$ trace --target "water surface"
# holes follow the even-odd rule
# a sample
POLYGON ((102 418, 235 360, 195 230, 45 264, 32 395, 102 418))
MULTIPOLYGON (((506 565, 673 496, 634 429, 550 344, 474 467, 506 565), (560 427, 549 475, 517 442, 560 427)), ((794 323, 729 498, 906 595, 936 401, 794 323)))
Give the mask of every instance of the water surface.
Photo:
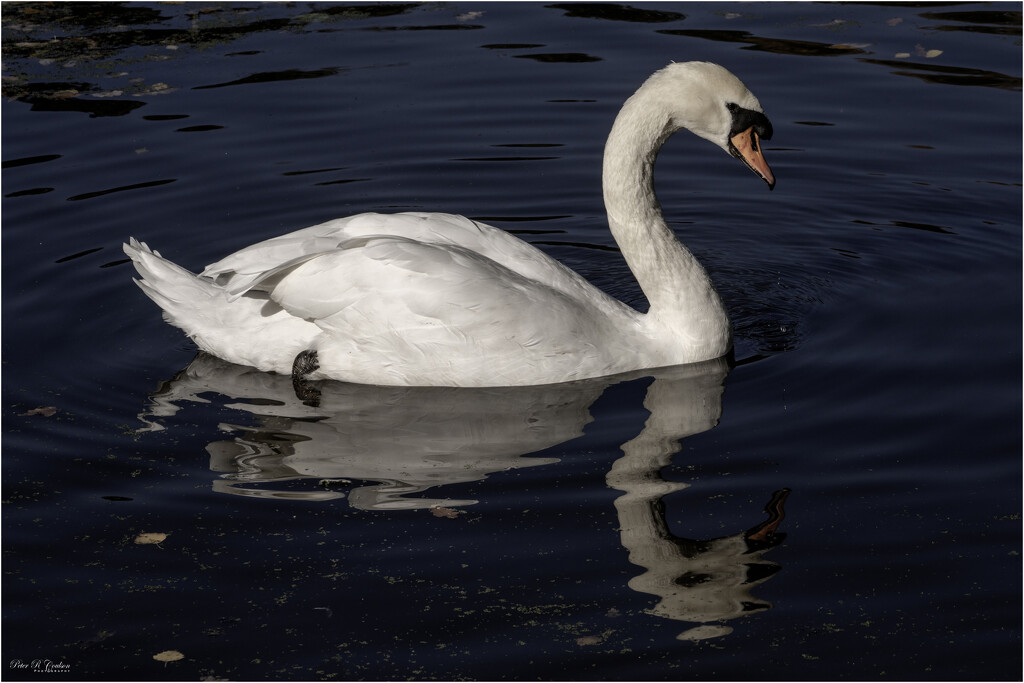
POLYGON ((38 679, 32 662, 48 660, 78 680, 300 679, 799 680, 845 679, 1020 680, 1021 347, 1021 11, 1018 3, 875 5, 785 3, 493 4, 3 4, 3 658, 10 680, 38 679), (765 152, 779 181, 775 192, 708 143, 680 134, 662 150, 657 167, 658 194, 670 224, 707 266, 735 324, 736 356, 728 362, 539 388, 472 390, 390 389, 327 383, 317 407, 302 403, 288 380, 202 357, 138 290, 119 245, 132 234, 192 270, 256 240, 361 211, 452 211, 492 223, 537 245, 627 303, 646 305, 605 226, 600 187, 601 147, 619 105, 657 67, 689 59, 716 61, 737 73, 760 98, 776 130, 765 152), (152 657, 166 650, 184 655, 166 664, 152 657))

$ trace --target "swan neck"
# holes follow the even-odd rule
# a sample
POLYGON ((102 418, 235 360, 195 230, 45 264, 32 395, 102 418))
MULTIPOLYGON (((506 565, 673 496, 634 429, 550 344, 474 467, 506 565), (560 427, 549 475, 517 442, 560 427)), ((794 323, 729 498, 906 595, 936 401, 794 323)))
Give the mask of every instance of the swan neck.
POLYGON ((660 207, 654 191, 653 171, 658 152, 671 133, 664 124, 635 104, 636 94, 625 103, 616 119, 606 144, 603 167, 603 183, 604 197, 609 219, 620 225, 632 223, 640 219, 664 225, 660 207))
POLYGON ((626 261, 644 292, 650 306, 648 316, 673 334, 686 336, 691 344, 706 341, 711 346, 723 347, 721 353, 727 352, 731 341, 727 316, 708 276, 698 260, 675 236, 664 220, 654 187, 654 166, 659 150, 675 130, 669 116, 660 113, 656 103, 646 101, 643 89, 625 102, 613 126, 606 145, 603 164, 603 192, 610 229, 626 261))

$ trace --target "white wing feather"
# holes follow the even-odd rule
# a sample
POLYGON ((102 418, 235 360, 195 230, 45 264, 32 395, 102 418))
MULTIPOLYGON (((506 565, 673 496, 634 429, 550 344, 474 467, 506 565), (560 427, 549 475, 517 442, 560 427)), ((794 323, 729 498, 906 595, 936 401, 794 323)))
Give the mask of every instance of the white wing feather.
MULTIPOLYGON (((586 280, 570 269, 529 244, 502 230, 458 215, 410 212, 395 214, 366 213, 331 221, 251 245, 207 267, 201 275, 214 278, 234 299, 253 287, 269 291, 276 282, 275 277, 315 256, 341 248, 352 248, 359 243, 345 244, 357 238, 392 236, 434 245, 449 245, 487 258, 526 278, 542 283, 571 296, 594 295, 596 290, 586 280)), ((598 304, 601 309, 632 310, 612 297, 600 295, 598 304)))
POLYGON ((531 375, 537 383, 557 371, 568 379, 591 371, 593 366, 623 361, 630 356, 627 348, 596 348, 586 340, 619 337, 630 322, 624 315, 610 318, 589 300, 571 296, 557 287, 528 277, 463 246, 421 242, 403 237, 380 236, 348 240, 332 251, 311 256, 276 279, 269 298, 293 315, 313 322, 325 332, 313 346, 319 351, 320 375, 370 383, 448 383, 455 384, 516 383, 531 375))

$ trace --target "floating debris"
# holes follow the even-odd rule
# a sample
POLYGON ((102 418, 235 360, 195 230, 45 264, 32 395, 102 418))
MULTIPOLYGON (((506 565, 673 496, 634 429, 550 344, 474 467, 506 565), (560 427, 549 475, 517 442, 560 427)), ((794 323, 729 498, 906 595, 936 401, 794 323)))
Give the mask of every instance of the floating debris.
POLYGON ((580 637, 575 640, 577 645, 582 646, 596 645, 601 643, 605 639, 599 635, 589 635, 587 636, 580 637))
POLYGON ((733 632, 733 628, 725 625, 714 625, 707 624, 695 627, 683 632, 676 636, 677 640, 695 642, 726 635, 733 632))
MULTIPOLYGON (((937 57, 943 54, 943 50, 935 49, 926 49, 923 45, 917 44, 914 49, 913 55, 919 57, 930 59, 937 57)), ((907 52, 894 53, 894 58, 899 59, 906 59, 911 57, 911 53, 907 52)))
POLYGON ((40 415, 46 417, 53 416, 57 411, 56 406, 44 406, 35 408, 23 413, 20 413, 19 416, 23 416, 40 415))
POLYGON ((141 533, 133 540, 137 544, 160 544, 168 537, 168 533, 150 532, 141 533))
POLYGON ((170 662, 178 661, 184 658, 183 653, 175 650, 166 650, 154 655, 153 654, 153 659, 157 661, 163 662, 165 666, 170 662))

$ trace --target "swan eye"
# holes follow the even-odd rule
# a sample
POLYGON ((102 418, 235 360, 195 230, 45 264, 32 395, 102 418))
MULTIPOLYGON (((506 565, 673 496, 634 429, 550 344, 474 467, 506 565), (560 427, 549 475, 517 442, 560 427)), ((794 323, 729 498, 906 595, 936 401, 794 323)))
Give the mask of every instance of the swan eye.
POLYGON ((773 132, 771 123, 763 112, 746 109, 732 102, 725 104, 732 118, 730 138, 745 130, 752 128, 762 140, 770 140, 773 132))

